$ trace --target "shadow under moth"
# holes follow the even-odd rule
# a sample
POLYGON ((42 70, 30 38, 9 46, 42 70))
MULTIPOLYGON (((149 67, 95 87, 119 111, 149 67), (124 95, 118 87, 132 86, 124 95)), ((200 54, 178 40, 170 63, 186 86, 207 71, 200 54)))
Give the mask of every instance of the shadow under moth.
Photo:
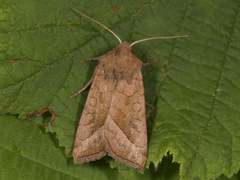
POLYGON ((75 140, 73 152, 73 157, 74 163, 82 163, 92 161, 99 159, 107 154, 116 160, 123 163, 127 166, 141 170, 142 170, 145 164, 147 156, 147 134, 146 125, 145 104, 144 89, 141 71, 142 66, 157 62, 144 63, 140 60, 132 53, 131 48, 134 44, 144 41, 155 39, 163 39, 185 37, 187 36, 160 37, 156 37, 144 39, 135 42, 130 45, 125 42, 123 44, 119 37, 105 26, 99 22, 74 9, 73 9, 87 18, 99 24, 113 34, 118 40, 120 44, 117 48, 101 56, 84 60, 80 62, 95 60, 100 62, 96 68, 90 81, 79 91, 70 97, 71 98, 81 93, 91 84, 91 86, 80 120, 75 140))

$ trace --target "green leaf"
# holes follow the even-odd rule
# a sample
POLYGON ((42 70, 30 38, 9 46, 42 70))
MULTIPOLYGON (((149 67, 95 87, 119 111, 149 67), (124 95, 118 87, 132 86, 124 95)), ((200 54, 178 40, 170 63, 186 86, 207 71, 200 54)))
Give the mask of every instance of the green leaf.
POLYGON ((0 179, 144 179, 206 179, 231 177, 236 179, 240 166, 240 84, 240 31, 240 2, 232 0, 204 1, 170 0, 152 1, 148 0, 116 1, 105 0, 101 1, 62 1, 0 0, 0 122, 1 126, 0 147, 0 179), (113 31, 125 42, 131 43, 144 38, 159 36, 190 35, 186 38, 163 40, 155 40, 139 43, 132 48, 135 55, 144 62, 150 62, 157 59, 157 63, 142 68, 146 102, 156 107, 155 111, 147 107, 148 143, 148 156, 146 167, 142 173, 126 167, 107 157, 97 161, 78 165, 74 165, 72 161, 72 148, 78 124, 86 99, 88 90, 72 99, 68 98, 83 87, 91 78, 98 62, 88 62, 80 64, 81 60, 102 55, 113 49, 119 44, 115 37, 97 24, 77 14, 72 8, 77 9, 105 25, 113 31), (29 117, 27 121, 22 121, 28 114, 36 111, 40 112, 47 108, 51 109, 57 114, 54 123, 44 131, 42 124, 51 121, 51 113, 45 113, 38 117, 34 115, 29 117))
POLYGON ((2 115, 0 118, 1 134, 0 141, 1 145, 0 150, 0 175, 1 179, 102 179, 106 179, 110 176, 120 180, 120 176, 116 170, 110 168, 108 164, 103 162, 97 166, 91 165, 91 163, 78 165, 74 165, 72 159, 66 158, 63 152, 65 148, 59 148, 58 141, 53 134, 48 134, 44 132, 44 128, 41 124, 42 118, 38 118, 37 122, 33 121, 26 122, 18 120, 12 115, 2 115))

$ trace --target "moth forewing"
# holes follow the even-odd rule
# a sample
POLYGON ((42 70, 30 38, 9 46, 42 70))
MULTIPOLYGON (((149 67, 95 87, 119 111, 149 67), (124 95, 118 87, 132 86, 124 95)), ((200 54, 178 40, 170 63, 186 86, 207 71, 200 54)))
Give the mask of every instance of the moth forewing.
MULTIPOLYGON (((99 22, 74 9, 76 11, 87 18, 99 24, 113 34, 121 44, 116 49, 96 58, 92 58, 81 61, 99 60, 100 64, 95 69, 93 77, 85 87, 69 98, 71 98, 82 92, 92 82, 91 86, 79 124, 76 136, 73 153, 74 163, 81 163, 99 159, 105 155, 106 153, 116 160, 121 162, 130 167, 142 170, 145 164, 147 155, 147 134, 146 125, 145 102, 143 81, 141 71, 141 66, 151 64, 149 63, 144 64, 131 52, 131 46, 137 43, 148 40, 157 39, 166 39, 166 37, 157 37, 140 40, 135 42, 130 45, 127 42, 123 43, 118 36, 105 26, 99 22)), ((170 38, 186 37, 184 36, 175 36, 170 38)))
POLYGON ((146 160, 147 152, 147 138, 146 125, 145 108, 144 91, 142 77, 140 69, 138 69, 133 75, 130 85, 126 80, 119 80, 117 84, 116 90, 114 93, 108 115, 106 119, 104 133, 107 140, 106 149, 109 155, 128 166, 141 170, 144 166, 146 160))
POLYGON ((103 86, 104 80, 103 74, 103 70, 99 65, 95 70, 93 80, 90 91, 85 104, 79 124, 76 136, 75 141, 73 152, 74 163, 81 163, 99 159, 106 154, 105 147, 103 128, 106 116, 106 112, 102 112, 106 105, 99 100, 99 96, 100 92, 103 93, 102 90, 97 89, 103 86))

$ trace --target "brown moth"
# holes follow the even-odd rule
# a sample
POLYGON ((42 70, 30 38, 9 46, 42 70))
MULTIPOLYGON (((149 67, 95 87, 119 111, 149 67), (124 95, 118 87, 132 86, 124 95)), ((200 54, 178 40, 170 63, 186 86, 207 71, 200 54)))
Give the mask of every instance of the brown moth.
POLYGON ((74 10, 87 18, 101 25, 115 36, 119 40, 120 44, 115 50, 109 52, 101 56, 80 61, 83 62, 94 60, 100 61, 100 64, 97 66, 91 79, 82 89, 69 98, 71 98, 77 95, 83 91, 92 83, 80 121, 77 132, 73 152, 74 163, 80 163, 92 161, 99 159, 107 154, 116 160, 123 163, 127 166, 141 170, 142 170, 145 164, 147 156, 147 135, 146 126, 145 103, 143 81, 141 71, 142 66, 150 64, 151 63, 144 63, 135 56, 134 55, 131 50, 131 46, 139 42, 154 39, 160 39, 184 37, 186 36, 162 37, 157 37, 140 40, 135 42, 130 45, 124 41, 124 43, 110 30, 105 26, 75 9, 74 10))

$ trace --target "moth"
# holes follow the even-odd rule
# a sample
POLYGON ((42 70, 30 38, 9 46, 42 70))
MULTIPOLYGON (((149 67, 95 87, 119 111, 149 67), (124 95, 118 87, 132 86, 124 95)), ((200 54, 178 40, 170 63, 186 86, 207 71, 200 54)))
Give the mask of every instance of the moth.
POLYGON ((107 154, 116 160, 123 163, 127 166, 141 170, 143 169, 147 158, 147 134, 146 125, 145 104, 144 89, 141 71, 142 66, 150 64, 157 61, 149 63, 144 63, 140 60, 132 53, 131 46, 137 43, 153 39, 161 39, 185 37, 186 36, 162 37, 156 37, 144 39, 135 42, 130 45, 126 42, 122 42, 118 36, 105 26, 99 22, 74 9, 74 10, 87 18, 99 24, 106 29, 116 37, 121 44, 115 49, 101 56, 84 60, 80 63, 88 61, 97 60, 101 63, 95 68, 94 74, 91 79, 83 88, 69 98, 72 98, 84 91, 91 83, 91 86, 80 120, 75 140, 73 152, 73 157, 74 163, 82 163, 92 161, 99 159, 107 154))

